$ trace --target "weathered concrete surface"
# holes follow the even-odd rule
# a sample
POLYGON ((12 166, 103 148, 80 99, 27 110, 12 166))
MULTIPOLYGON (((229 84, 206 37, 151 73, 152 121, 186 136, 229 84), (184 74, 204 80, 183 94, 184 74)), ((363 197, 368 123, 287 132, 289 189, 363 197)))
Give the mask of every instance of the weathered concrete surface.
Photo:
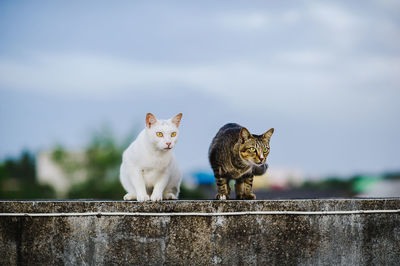
MULTIPOLYGON (((400 214, 387 214, 319 215, 268 215, 204 217, 194 216, 140 217, 129 216, 51 217, 0 217, 0 265, 173 265, 208 265, 212 264, 231 265, 400 265, 400 214)), ((115 201, 0 201, 0 212, 144 212, 214 212, 288 210, 316 211, 400 209, 400 198, 390 199, 290 200, 256 201, 171 201, 157 203, 146 203, 115 201)))

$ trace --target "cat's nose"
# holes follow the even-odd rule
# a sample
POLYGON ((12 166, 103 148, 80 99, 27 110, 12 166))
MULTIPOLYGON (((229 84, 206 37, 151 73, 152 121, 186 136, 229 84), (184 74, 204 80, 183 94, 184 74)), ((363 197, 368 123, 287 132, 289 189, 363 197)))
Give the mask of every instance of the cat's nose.
POLYGON ((169 147, 171 144, 171 142, 167 142, 166 145, 169 147))

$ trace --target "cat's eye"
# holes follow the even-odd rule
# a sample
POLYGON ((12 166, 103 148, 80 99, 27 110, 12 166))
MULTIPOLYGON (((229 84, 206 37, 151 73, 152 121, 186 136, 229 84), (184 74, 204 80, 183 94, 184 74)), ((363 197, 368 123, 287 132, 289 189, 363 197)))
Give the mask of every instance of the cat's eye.
POLYGON ((176 132, 172 132, 171 135, 171 137, 176 137, 176 132))
POLYGON ((264 148, 264 153, 267 153, 269 149, 270 148, 264 148))
POLYGON ((251 152, 255 152, 256 149, 254 147, 250 147, 252 148, 249 148, 250 153, 251 152))
POLYGON ((161 132, 156 132, 156 135, 159 137, 163 137, 163 133, 161 132))

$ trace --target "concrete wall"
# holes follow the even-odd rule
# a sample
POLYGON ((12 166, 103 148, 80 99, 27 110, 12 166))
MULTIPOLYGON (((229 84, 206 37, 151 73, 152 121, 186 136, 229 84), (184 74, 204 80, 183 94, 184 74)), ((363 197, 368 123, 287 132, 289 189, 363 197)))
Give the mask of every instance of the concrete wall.
MULTIPOLYGON (((208 265, 212 264, 233 265, 400 265, 400 213, 376 214, 326 215, 253 215, 204 217, 200 216, 172 216, 160 217, 118 216, 60 217, 0 217, 0 265, 114 265, 118 264, 145 265, 208 265)), ((17 212, 156 212, 210 212, 300 210, 309 211, 357 210, 400 209, 400 198, 395 199, 305 200, 245 201, 172 201, 157 203, 147 203, 112 201, 0 201, 0 213, 17 212)))

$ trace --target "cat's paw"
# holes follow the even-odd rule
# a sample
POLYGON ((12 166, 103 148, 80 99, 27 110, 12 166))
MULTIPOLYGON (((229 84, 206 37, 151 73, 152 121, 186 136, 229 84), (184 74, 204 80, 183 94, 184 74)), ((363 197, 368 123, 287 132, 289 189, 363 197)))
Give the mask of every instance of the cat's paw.
POLYGON ((242 193, 238 193, 236 196, 237 201, 238 200, 242 200, 246 198, 243 197, 246 196, 242 193))
POLYGON ((177 198, 175 194, 171 193, 167 193, 164 198, 167 200, 176 200, 177 198))
POLYGON ((162 195, 152 194, 150 198, 152 202, 153 201, 162 201, 163 197, 162 199, 162 195))
POLYGON ((137 197, 137 201, 142 202, 151 200, 150 199, 148 195, 139 195, 141 196, 138 195, 137 197))
POLYGON ((243 195, 243 199, 251 200, 255 200, 256 199, 256 195, 252 193, 248 194, 243 195))
POLYGON ((124 195, 123 199, 126 200, 136 200, 136 195, 132 193, 126 193, 128 194, 124 195))
POLYGON ((217 200, 228 200, 229 198, 229 196, 224 194, 217 194, 216 197, 217 200))

